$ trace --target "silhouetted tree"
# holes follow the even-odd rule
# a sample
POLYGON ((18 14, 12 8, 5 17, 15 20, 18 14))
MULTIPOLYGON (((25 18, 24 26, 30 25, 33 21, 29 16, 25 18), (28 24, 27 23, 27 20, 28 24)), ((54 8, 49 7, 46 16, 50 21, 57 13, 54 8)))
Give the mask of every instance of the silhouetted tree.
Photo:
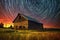
POLYGON ((3 28, 3 25, 5 24, 1 23, 0 24, 0 28, 3 28))
POLYGON ((13 29, 12 24, 9 28, 13 29))

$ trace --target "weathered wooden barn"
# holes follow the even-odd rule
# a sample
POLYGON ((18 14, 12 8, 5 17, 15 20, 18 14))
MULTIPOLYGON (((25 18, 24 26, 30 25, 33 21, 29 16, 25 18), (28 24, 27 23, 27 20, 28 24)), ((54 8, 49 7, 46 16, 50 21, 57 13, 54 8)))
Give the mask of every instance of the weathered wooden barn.
POLYGON ((33 18, 31 18, 27 16, 23 15, 19 13, 18 14, 16 18, 15 18, 13 22, 14 24, 14 29, 20 29, 25 30, 23 29, 34 30, 42 30, 43 29, 43 25, 44 24, 40 23, 33 18))

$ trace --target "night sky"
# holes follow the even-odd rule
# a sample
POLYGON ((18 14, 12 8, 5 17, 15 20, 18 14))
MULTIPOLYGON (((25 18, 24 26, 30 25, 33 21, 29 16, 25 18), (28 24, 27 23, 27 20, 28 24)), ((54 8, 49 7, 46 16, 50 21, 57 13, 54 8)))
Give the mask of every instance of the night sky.
POLYGON ((33 18, 42 23, 43 23, 45 29, 46 28, 60 28, 60 0, 0 0, 0 23, 3 22, 1 23, 7 24, 11 24, 13 20, 14 20, 18 13, 20 13, 33 18))

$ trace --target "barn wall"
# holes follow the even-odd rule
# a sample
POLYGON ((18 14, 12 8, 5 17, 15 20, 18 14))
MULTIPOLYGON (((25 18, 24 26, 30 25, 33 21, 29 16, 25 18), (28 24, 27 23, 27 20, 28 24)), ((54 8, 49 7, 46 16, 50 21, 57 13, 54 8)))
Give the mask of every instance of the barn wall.
POLYGON ((14 29, 19 29, 19 26, 21 26, 21 23, 19 22, 15 23, 14 24, 14 29))
POLYGON ((28 28, 28 21, 21 21, 23 22, 18 22, 14 23, 14 28, 17 29, 15 28, 20 29, 20 27, 21 25, 23 29, 23 25, 27 30, 28 28))
POLYGON ((26 29, 28 29, 28 21, 24 21, 20 23, 23 25, 21 26, 25 26, 26 29))
POLYGON ((32 21, 27 22, 29 23, 29 24, 28 28, 34 30, 42 30, 43 28, 43 24, 34 22, 32 21))

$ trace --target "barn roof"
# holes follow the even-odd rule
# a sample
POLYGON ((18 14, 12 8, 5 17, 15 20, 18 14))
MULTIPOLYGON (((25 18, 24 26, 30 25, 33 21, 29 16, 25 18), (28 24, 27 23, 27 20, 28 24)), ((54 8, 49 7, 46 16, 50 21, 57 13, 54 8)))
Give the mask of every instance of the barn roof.
POLYGON ((23 15, 26 19, 37 22, 37 20, 28 16, 24 15, 23 15))
POLYGON ((16 22, 21 22, 23 20, 28 20, 33 21, 39 23, 37 20, 28 16, 18 13, 17 17, 14 19, 13 23, 16 22))

